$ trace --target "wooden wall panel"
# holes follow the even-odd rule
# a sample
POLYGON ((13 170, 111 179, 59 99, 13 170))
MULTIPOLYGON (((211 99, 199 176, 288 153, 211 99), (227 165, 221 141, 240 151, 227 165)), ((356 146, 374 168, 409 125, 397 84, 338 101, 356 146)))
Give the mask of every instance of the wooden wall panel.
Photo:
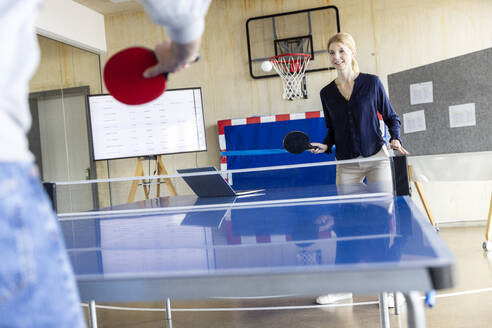
POLYGON ((61 58, 61 50, 62 44, 56 41, 44 37, 38 36, 38 39, 40 51, 40 59, 38 67, 30 82, 30 92, 34 92, 58 89, 62 87, 61 58))
POLYGON ((411 1, 404 0, 390 1, 373 1, 374 24, 374 34, 376 41, 378 73, 386 85, 386 75, 393 73, 461 55, 486 48, 492 47, 492 20, 490 16, 492 9, 492 1, 484 0, 439 0, 427 1, 423 0, 411 1))
POLYGON ((38 40, 40 49, 40 63, 35 73, 30 82, 30 92, 36 92, 89 85, 91 93, 101 93, 101 87, 100 68, 98 55, 42 36, 38 36, 38 40))

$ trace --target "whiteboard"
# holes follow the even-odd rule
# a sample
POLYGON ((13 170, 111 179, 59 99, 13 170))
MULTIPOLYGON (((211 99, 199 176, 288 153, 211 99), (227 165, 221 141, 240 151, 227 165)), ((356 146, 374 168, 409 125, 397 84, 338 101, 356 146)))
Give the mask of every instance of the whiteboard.
POLYGON ((202 151, 206 150, 206 143, 202 101, 201 88, 167 90, 163 95, 149 103, 141 105, 127 105, 119 102, 109 94, 88 96, 90 127, 90 140, 92 147, 93 160, 104 160, 180 153, 202 151))

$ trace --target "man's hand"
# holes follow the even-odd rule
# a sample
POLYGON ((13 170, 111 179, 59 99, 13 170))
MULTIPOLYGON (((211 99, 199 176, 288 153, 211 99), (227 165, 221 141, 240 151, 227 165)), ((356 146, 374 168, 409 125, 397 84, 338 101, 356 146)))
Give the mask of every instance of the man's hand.
POLYGON ((200 39, 186 44, 181 44, 168 40, 167 40, 157 45, 154 51, 158 61, 157 64, 147 69, 144 73, 144 78, 150 78, 163 73, 176 73, 188 67, 190 63, 194 62, 198 54, 200 43, 200 39))

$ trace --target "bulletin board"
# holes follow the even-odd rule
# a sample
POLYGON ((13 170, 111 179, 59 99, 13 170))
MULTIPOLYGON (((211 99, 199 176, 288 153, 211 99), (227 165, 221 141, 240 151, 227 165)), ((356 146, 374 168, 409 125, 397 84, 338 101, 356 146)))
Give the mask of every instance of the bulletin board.
POLYGON ((405 148, 413 155, 428 155, 488 151, 492 151, 492 48, 483 50, 388 75, 388 84, 390 100, 395 110, 399 114, 402 125, 401 137, 405 148))

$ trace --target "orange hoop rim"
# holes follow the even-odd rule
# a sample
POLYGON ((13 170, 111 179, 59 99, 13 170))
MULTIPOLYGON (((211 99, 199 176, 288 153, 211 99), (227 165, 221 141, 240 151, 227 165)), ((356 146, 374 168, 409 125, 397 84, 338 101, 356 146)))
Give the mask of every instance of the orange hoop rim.
POLYGON ((306 57, 303 59, 310 59, 311 57, 311 55, 306 53, 292 53, 288 54, 283 54, 271 57, 269 60, 271 62, 277 62, 281 63, 284 62, 289 62, 290 60, 285 61, 281 60, 285 57, 296 57, 294 56, 302 57, 306 57))

